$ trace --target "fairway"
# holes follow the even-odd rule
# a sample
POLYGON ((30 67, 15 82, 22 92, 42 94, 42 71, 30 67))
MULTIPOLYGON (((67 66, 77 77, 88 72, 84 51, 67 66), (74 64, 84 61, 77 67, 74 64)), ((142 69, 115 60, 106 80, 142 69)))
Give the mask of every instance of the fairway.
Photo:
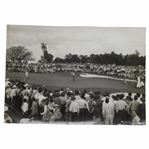
MULTIPOLYGON (((145 92, 144 88, 138 89, 135 88, 135 82, 128 82, 128 86, 123 85, 122 81, 120 80, 114 80, 106 78, 85 78, 80 76, 81 73, 76 73, 76 78, 74 83, 72 80, 72 75, 69 73, 71 72, 58 72, 54 73, 29 73, 30 77, 29 82, 31 84, 42 85, 46 85, 48 89, 53 90, 57 89, 66 88, 68 87, 73 90, 76 89, 78 89, 82 91, 86 89, 86 90, 90 91, 90 90, 94 91, 107 92, 136 92, 143 93, 145 92)), ((6 77, 9 78, 11 79, 9 80, 13 80, 17 79, 17 80, 25 82, 25 73, 19 72, 6 72, 6 77)))

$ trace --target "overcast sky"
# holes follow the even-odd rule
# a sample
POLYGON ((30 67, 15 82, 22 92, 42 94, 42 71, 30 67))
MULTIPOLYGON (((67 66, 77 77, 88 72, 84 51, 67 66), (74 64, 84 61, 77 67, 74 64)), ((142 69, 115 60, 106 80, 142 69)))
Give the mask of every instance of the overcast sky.
POLYGON ((118 54, 121 53, 125 55, 134 53, 136 49, 137 50, 141 53, 139 54, 145 56, 145 43, 146 29, 144 28, 121 28, 99 27, 58 27, 36 26, 17 26, 9 25, 7 28, 7 48, 8 48, 15 45, 21 45, 25 47, 30 51, 32 51, 34 57, 36 61, 38 61, 43 53, 41 49, 41 43, 47 43, 47 46, 48 52, 55 56, 54 57, 54 58, 59 57, 64 58, 65 55, 69 53, 81 55, 99 54, 110 53, 113 51, 118 54))

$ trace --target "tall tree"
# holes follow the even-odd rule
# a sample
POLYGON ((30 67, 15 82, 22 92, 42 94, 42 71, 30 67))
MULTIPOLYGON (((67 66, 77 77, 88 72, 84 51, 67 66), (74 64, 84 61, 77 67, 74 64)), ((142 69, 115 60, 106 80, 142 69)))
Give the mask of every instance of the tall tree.
POLYGON ((49 63, 51 63, 53 60, 54 56, 52 54, 48 53, 46 45, 48 44, 42 43, 41 44, 41 48, 43 52, 43 56, 41 60, 44 62, 49 63))
POLYGON ((83 56, 85 55, 80 55, 79 58, 81 63, 87 63, 87 62, 88 58, 87 60, 88 56, 87 55, 83 56))
POLYGON ((65 58, 64 56, 64 61, 69 63, 70 62, 71 64, 72 60, 72 54, 70 53, 68 54, 66 54, 65 58))
POLYGON ((77 54, 73 54, 72 57, 72 62, 77 63, 81 62, 80 61, 80 60, 77 54))
POLYGON ((34 59, 32 56, 32 52, 30 51, 28 51, 28 49, 22 46, 15 46, 8 48, 6 51, 6 59, 7 61, 11 61, 15 63, 21 62, 23 60, 27 61, 31 60, 35 60, 34 59))
POLYGON ((46 51, 44 51, 43 57, 43 61, 49 63, 51 63, 53 60, 54 56, 46 51))

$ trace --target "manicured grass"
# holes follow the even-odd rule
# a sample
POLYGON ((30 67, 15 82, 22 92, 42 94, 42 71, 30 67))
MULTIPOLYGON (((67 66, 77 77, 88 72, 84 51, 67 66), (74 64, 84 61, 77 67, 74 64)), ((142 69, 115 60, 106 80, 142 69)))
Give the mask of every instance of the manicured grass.
MULTIPOLYGON (((86 89, 88 91, 92 90, 93 91, 100 91, 101 93, 106 91, 107 92, 132 92, 136 93, 137 92, 141 93, 145 93, 145 89, 144 88, 138 89, 135 88, 135 82, 128 82, 128 86, 123 85, 123 82, 119 80, 115 80, 104 78, 86 78, 80 77, 80 73, 76 73, 76 78, 74 83, 72 80, 72 74, 71 76, 70 72, 57 72, 55 73, 29 73, 30 76, 29 83, 39 85, 46 85, 48 89, 52 90, 64 88, 64 89, 68 87, 73 90, 78 89, 82 91, 86 89)), ((6 72, 6 77, 10 78, 10 80, 15 80, 15 79, 26 82, 25 81, 25 73, 17 72, 6 72)))

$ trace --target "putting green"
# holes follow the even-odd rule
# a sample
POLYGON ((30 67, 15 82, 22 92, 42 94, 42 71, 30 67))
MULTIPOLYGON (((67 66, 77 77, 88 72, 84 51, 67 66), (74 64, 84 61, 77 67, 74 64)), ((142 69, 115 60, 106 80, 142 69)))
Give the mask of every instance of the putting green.
MULTIPOLYGON (((79 76, 82 74, 80 73, 76 73, 75 82, 72 81, 72 74, 71 76, 70 72, 57 72, 55 73, 29 73, 30 78, 29 81, 30 84, 46 85, 48 88, 49 89, 53 90, 56 89, 65 88, 69 87, 71 89, 77 89, 81 90, 81 91, 85 89, 89 90, 93 90, 93 91, 97 90, 102 92, 106 91, 111 92, 134 92, 145 93, 145 89, 143 88, 139 89, 135 88, 136 82, 129 81, 128 84, 128 86, 124 85, 122 80, 118 79, 112 79, 101 77, 85 77, 79 76)), ((14 80, 17 79, 17 80, 25 82, 25 73, 19 72, 6 72, 6 77, 10 79, 10 80, 14 80)))

